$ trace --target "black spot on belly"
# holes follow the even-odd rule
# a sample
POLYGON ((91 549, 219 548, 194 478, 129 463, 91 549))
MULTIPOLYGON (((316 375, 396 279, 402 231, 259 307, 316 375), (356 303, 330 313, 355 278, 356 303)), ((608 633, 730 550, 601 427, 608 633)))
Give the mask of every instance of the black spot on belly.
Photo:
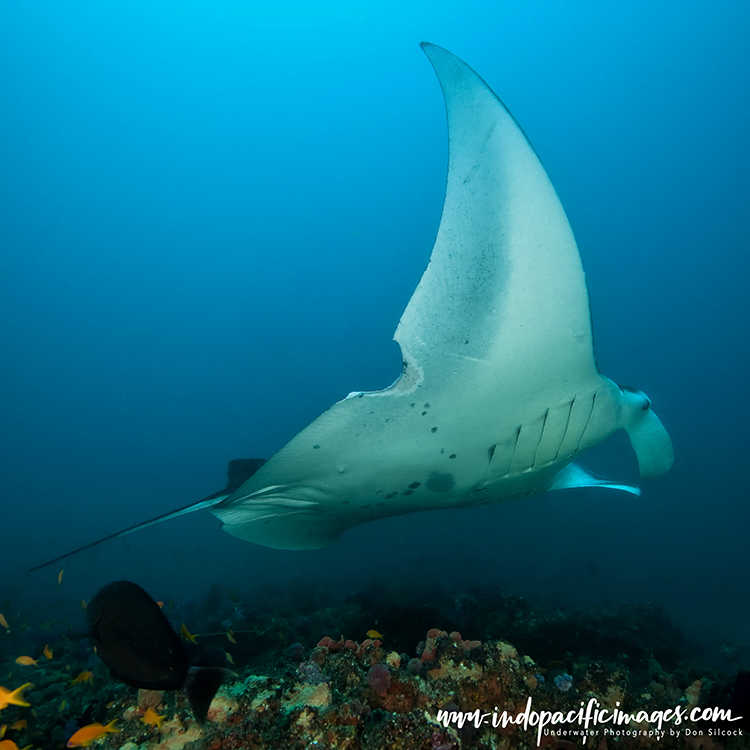
POLYGON ((390 499, 397 495, 399 493, 390 493, 385 496, 386 499, 390 499))
POLYGON ((413 490, 422 485, 420 484, 422 483, 414 481, 416 482, 411 483, 408 487, 413 490))
POLYGON ((320 449, 320 445, 317 445, 317 444, 313 446, 313 449, 320 449))
POLYGON ((436 427, 432 427, 431 430, 432 433, 436 433, 438 428, 436 427))
POLYGON ((454 454, 450 454, 449 458, 451 459, 455 459, 457 456, 457 454, 453 453, 454 454))
POLYGON ((441 472, 433 472, 425 484, 426 488, 434 492, 438 492, 443 493, 448 492, 454 488, 455 484, 455 479, 453 474, 441 472))
POLYGON ((424 406, 425 409, 427 409, 431 406, 430 405, 429 403, 425 403, 424 406))
POLYGON ((427 411, 422 411, 421 414, 423 416, 427 414, 427 411))
POLYGON ((404 496, 408 496, 415 493, 412 492, 414 491, 412 490, 407 490, 400 493, 404 496))
POLYGON ((347 500, 344 501, 342 501, 342 504, 348 504, 351 502, 347 500))

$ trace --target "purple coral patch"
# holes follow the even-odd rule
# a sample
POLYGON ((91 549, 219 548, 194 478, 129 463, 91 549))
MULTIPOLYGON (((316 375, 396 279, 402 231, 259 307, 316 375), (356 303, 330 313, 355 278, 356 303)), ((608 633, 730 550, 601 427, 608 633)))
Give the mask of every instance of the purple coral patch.
POLYGON ((390 684, 391 678, 391 674, 388 668, 381 664, 376 664, 369 669, 367 676, 368 684, 371 689, 377 693, 382 694, 386 693, 390 684))

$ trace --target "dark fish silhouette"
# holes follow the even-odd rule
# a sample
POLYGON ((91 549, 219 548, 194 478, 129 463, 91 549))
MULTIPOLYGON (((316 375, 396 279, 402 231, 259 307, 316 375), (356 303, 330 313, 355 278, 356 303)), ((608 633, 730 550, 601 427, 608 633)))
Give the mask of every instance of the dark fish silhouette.
POLYGON ((129 685, 140 688, 158 690, 186 690, 192 711, 200 723, 205 721, 212 700, 222 683, 233 672, 220 667, 192 667, 185 647, 156 602, 137 584, 127 581, 116 581, 102 588, 88 604, 87 613, 97 653, 116 678, 129 685))

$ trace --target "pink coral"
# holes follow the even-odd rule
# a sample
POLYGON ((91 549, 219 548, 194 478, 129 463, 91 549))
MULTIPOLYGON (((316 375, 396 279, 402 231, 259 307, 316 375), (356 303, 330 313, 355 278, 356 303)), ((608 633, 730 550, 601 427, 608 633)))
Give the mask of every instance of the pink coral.
POLYGON ((338 641, 334 641, 331 637, 325 636, 318 642, 317 647, 324 647, 328 649, 328 651, 332 653, 337 652, 344 648, 345 642, 342 635, 338 641))
POLYGON ((442 630, 435 628, 428 630, 420 658, 422 662, 435 660, 438 638, 449 636, 455 643, 463 649, 464 653, 468 653, 471 650, 481 645, 481 641, 464 640, 459 631, 453 631, 449 634, 442 630))

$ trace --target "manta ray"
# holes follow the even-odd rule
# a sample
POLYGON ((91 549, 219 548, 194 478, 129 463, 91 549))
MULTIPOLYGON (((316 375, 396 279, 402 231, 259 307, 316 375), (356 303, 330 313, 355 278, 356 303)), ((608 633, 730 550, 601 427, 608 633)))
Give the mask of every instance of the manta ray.
POLYGON ((252 459, 231 464, 228 488, 197 502, 112 535, 108 539, 203 508, 218 518, 226 532, 243 540, 278 549, 305 550, 329 546, 348 528, 368 521, 412 512, 500 503, 565 488, 604 487, 640 494, 638 488, 598 478, 575 462, 579 454, 624 428, 635 452, 641 477, 656 477, 668 471, 674 459, 671 441, 644 392, 618 385, 600 373, 595 358, 586 281, 574 235, 554 187, 526 135, 504 104, 466 63, 438 45, 422 43, 442 87, 448 119, 449 163, 445 200, 437 236, 428 265, 399 322, 394 337, 402 353, 402 374, 385 390, 349 393, 294 437, 267 461, 252 459))

